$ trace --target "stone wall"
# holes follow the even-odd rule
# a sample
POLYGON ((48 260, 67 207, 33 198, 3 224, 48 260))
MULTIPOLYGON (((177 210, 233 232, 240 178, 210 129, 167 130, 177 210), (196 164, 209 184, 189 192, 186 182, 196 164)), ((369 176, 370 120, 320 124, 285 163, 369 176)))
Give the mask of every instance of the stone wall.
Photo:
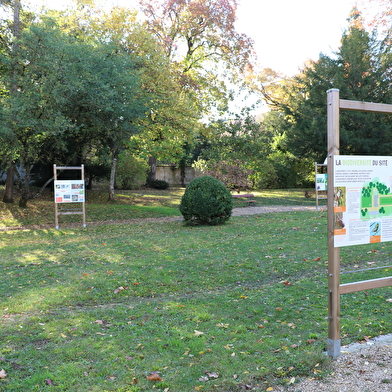
MULTIPOLYGON (((156 180, 163 180, 169 183, 170 186, 182 186, 181 181, 181 170, 172 165, 157 165, 156 170, 156 180)), ((188 185, 195 176, 195 170, 191 167, 187 167, 185 171, 185 185, 188 185)))

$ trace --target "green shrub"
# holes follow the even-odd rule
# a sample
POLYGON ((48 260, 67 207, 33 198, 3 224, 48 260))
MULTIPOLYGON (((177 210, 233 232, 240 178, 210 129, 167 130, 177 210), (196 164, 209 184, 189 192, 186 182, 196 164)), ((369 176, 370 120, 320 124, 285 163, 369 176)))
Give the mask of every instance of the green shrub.
POLYGON ((145 184, 147 174, 149 167, 146 161, 138 157, 132 155, 132 151, 125 151, 119 155, 117 165, 115 185, 117 189, 140 189, 141 186, 145 184))
POLYGON ((195 222, 203 224, 216 225, 225 223, 231 216, 233 206, 232 197, 230 192, 223 183, 212 177, 208 176, 194 178, 187 187, 181 200, 180 211, 186 222, 195 222))
POLYGON ((164 190, 169 188, 169 184, 167 181, 161 180, 150 180, 152 181, 148 181, 147 186, 151 187, 152 188, 160 190, 164 190))

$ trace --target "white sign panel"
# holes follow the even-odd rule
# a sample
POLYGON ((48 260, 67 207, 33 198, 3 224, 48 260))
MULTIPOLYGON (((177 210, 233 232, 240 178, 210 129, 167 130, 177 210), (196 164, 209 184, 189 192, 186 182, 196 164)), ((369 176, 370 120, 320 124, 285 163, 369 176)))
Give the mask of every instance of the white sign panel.
POLYGON ((328 180, 328 174, 316 174, 316 189, 319 191, 326 191, 328 188, 327 184, 328 180))
POLYGON ((392 157, 352 156, 345 156, 339 155, 334 157, 334 246, 338 247, 379 242, 392 241, 392 157))
POLYGON ((54 183, 55 203, 64 203, 81 202, 85 202, 85 195, 84 180, 55 180, 54 183))

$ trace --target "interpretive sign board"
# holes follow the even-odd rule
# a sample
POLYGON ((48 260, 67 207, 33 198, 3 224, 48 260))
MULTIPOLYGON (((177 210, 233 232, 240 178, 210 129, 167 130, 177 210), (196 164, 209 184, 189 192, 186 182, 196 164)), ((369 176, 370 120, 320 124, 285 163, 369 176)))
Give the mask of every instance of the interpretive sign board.
POLYGON ((334 199, 333 203, 334 221, 334 246, 339 247, 388 241, 392 241, 392 157, 386 156, 349 156, 335 155, 334 160, 334 199))
POLYGON ((55 225, 56 229, 59 229, 59 224, 58 217, 61 215, 69 215, 82 214, 83 220, 83 227, 86 227, 85 191, 84 170, 84 164, 79 167, 57 166, 54 163, 53 167, 54 177, 54 190, 55 212, 55 225), (77 180, 57 180, 57 170, 63 171, 67 170, 80 171, 81 175, 81 179, 77 180), (70 207, 69 203, 80 203, 82 209, 77 209, 78 205, 70 207), (68 204, 68 209, 61 208, 61 204, 68 204))
POLYGON ((54 185, 55 203, 64 203, 81 202, 85 202, 85 197, 84 180, 55 180, 54 185))
POLYGON ((316 189, 319 191, 327 191, 328 187, 327 188, 328 180, 328 174, 326 173, 317 173, 316 176, 316 189))

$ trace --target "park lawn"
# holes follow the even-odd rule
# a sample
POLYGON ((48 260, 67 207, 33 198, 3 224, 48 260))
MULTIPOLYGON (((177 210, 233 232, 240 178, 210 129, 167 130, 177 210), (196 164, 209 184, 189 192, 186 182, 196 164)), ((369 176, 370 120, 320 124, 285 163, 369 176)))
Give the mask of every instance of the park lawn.
MULTIPOLYGON (((0 293, 2 316, 0 320, 0 368, 8 375, 0 380, 0 391, 114 391, 118 392, 157 391, 204 391, 237 392, 252 388, 260 391, 273 390, 275 384, 295 383, 302 377, 324 377, 328 372, 329 359, 325 354, 327 334, 327 264, 326 212, 306 211, 233 217, 223 226, 184 226, 183 222, 143 222, 54 229, 31 229, 0 232, 0 255, 2 274, 0 293)), ((341 325, 342 345, 391 332, 392 316, 390 300, 392 296, 390 287, 343 295, 341 301, 341 325)), ((391 252, 388 243, 341 248, 342 272, 390 265, 391 252)), ((390 267, 377 270, 342 275, 342 283, 390 275, 390 267)))
MULTIPOLYGON (((114 203, 108 201, 108 192, 102 189, 87 190, 86 199, 86 210, 87 224, 92 223, 145 218, 152 217, 181 216, 179 207, 185 188, 173 188, 166 190, 145 189, 141 190, 116 190, 114 203)), ((46 190, 41 197, 29 201, 27 209, 22 209, 17 206, 18 195, 15 195, 15 204, 7 204, 0 201, 0 229, 24 226, 31 226, 54 225, 55 215, 54 197, 52 191, 46 190)), ((314 192, 310 190, 313 195, 310 199, 304 197, 304 189, 279 189, 277 190, 260 190, 252 191, 257 206, 286 205, 300 205, 315 206, 314 192)), ((77 223, 82 221, 81 215, 59 216, 59 224, 77 223)), ((247 207, 247 201, 241 203, 235 203, 235 207, 247 207)), ((4 186, 0 186, 0 195, 4 194, 4 186)), ((320 200, 319 205, 326 205, 326 200, 320 200)), ((65 207, 62 203, 59 207, 65 207)))

